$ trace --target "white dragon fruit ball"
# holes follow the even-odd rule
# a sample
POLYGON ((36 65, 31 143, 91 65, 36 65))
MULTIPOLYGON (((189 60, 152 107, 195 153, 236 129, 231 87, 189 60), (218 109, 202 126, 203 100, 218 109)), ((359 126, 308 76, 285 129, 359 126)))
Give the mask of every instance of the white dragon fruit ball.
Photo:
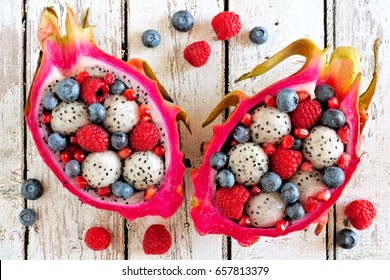
POLYGON ((288 181, 295 184, 298 188, 300 193, 299 200, 302 205, 305 206, 307 202, 308 197, 315 197, 319 192, 323 191, 328 188, 323 183, 321 179, 322 175, 318 170, 313 170, 309 172, 299 171, 288 181))
POLYGON ((70 102, 66 102, 62 101, 58 106, 53 109, 51 116, 51 127, 54 131, 59 133, 64 136, 69 135, 76 133, 78 129, 90 123, 88 117, 87 107, 85 103, 76 101, 70 102))
POLYGON ((275 222, 282 220, 285 216, 285 212, 287 204, 281 198, 279 192, 266 193, 268 192, 260 192, 262 193, 256 196, 252 196, 247 203, 245 210, 251 221, 251 225, 255 227, 270 227, 274 226, 275 222))
POLYGON ((326 167, 333 166, 337 161, 344 150, 344 145, 340 140, 335 130, 328 127, 322 126, 317 126, 313 128, 308 136, 304 141, 303 146, 303 157, 307 160, 317 169, 322 169, 326 167))
POLYGON ((109 95, 107 99, 105 100, 104 105, 106 109, 106 116, 103 121, 103 125, 110 133, 121 132, 127 133, 131 131, 136 125, 140 119, 139 107, 137 103, 133 101, 128 100, 125 96, 121 95, 109 95))
POLYGON ((153 152, 150 151, 134 152, 130 157, 125 160, 123 168, 123 175, 126 181, 133 186, 138 190, 144 190, 148 187, 158 185, 162 180, 164 176, 164 163, 162 159, 153 152))
POLYGON ((121 174, 122 163, 118 155, 114 151, 106 150, 108 151, 100 152, 90 153, 85 159, 82 164, 82 175, 91 187, 98 188, 109 186, 118 180, 121 174))
POLYGON ((252 113, 252 121, 249 128, 250 129, 252 141, 258 144, 265 143, 279 144, 285 135, 290 134, 291 128, 291 123, 289 115, 285 112, 280 111, 278 108, 269 107, 264 105, 255 109, 252 113))
POLYGON ((228 166, 235 176, 236 183, 245 185, 246 186, 257 184, 259 183, 262 175, 268 171, 268 157, 264 151, 260 146, 256 144, 251 142, 240 144, 233 146, 230 150, 228 154, 229 158, 228 166))

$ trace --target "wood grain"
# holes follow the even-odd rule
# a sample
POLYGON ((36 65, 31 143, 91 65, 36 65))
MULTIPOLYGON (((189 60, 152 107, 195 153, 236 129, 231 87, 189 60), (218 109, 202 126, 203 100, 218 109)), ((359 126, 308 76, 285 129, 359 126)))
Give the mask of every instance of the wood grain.
MULTIPOLYGON (((145 0, 141 2, 132 1, 129 10, 128 24, 129 38, 129 56, 141 58, 148 61, 157 75, 168 91, 174 98, 176 104, 180 105, 189 115, 192 126, 192 136, 181 124, 180 129, 182 150, 187 158, 191 159, 193 166, 197 166, 201 163, 200 143, 210 138, 211 128, 202 129, 201 124, 216 103, 220 100, 224 93, 223 84, 223 43, 213 40, 213 34, 210 23, 213 16, 223 9, 223 1, 210 2, 205 0, 168 2, 162 1, 145 0), (189 44, 203 39, 208 42, 212 49, 212 54, 207 64, 200 68, 194 68, 184 60, 182 54, 185 47, 189 44), (171 25, 171 17, 177 10, 189 10, 195 18, 195 25, 192 31, 188 33, 181 33, 173 29, 171 25), (161 43, 156 49, 149 49, 142 46, 141 39, 142 32, 150 28, 158 30, 161 35, 161 43), (144 19, 140 21, 139 14, 145 14, 144 19)), ((193 227, 189 215, 189 200, 192 193, 192 187, 188 170, 185 180, 185 201, 175 215, 166 221, 153 217, 146 218, 130 223, 129 248, 129 258, 174 259, 222 259, 222 236, 210 236, 200 237, 193 227), (142 235, 148 225, 159 222, 165 224, 172 234, 174 245, 166 256, 145 256, 142 249, 142 235)))
MULTIPOLYGON (((63 187, 41 159, 28 132, 27 164, 28 176, 40 179, 45 187, 44 197, 36 201, 29 202, 28 206, 36 210, 38 214, 38 221, 29 230, 28 253, 28 259, 124 259, 124 221, 118 214, 96 209, 88 205, 83 204, 63 187), (107 228, 115 237, 110 247, 106 250, 95 253, 84 245, 83 238, 86 230, 93 226, 102 226, 107 228)), ((121 18, 122 1, 67 1, 80 21, 89 6, 91 7, 90 24, 97 25, 94 34, 97 43, 104 50, 115 55, 121 55, 122 23, 121 18)), ((37 39, 37 30, 41 13, 44 7, 42 1, 27 1, 27 87, 30 88, 39 51, 37 39)), ((50 1, 45 5, 53 5, 59 16, 60 22, 64 23, 66 6, 64 1, 50 1)))
POLYGON ((24 207, 24 201, 20 194, 20 186, 23 180, 24 166, 24 132, 23 109, 24 100, 23 93, 24 88, 23 83, 23 72, 24 68, 23 55, 23 47, 24 39, 22 18, 24 12, 23 5, 23 1, 1 1, 0 2, 1 7, 0 12, 0 49, 2 50, 0 54, 0 63, 2 66, 0 73, 0 106, 1 110, 0 133, 0 203, 1 207, 0 216, 0 259, 24 259, 25 228, 21 226, 18 220, 18 214, 24 207), (10 21, 7 15, 13 15, 18 21, 10 21), (3 38, 9 38, 4 41, 3 38))

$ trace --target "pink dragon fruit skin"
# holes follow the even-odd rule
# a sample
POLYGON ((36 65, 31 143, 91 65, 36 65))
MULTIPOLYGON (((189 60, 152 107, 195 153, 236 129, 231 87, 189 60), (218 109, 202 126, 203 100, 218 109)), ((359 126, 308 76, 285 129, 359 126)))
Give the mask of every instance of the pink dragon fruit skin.
POLYGON ((73 12, 68 6, 66 21, 66 34, 61 36, 57 16, 52 8, 45 8, 43 13, 39 30, 39 39, 42 49, 42 58, 37 72, 33 82, 25 110, 25 119, 39 153, 44 161, 54 173, 62 184, 66 188, 83 202, 98 208, 117 212, 130 221, 148 215, 156 215, 166 218, 172 215, 181 204, 184 196, 183 180, 185 169, 183 162, 183 155, 179 148, 179 136, 176 121, 181 120, 188 125, 186 113, 177 106, 171 106, 166 104, 163 98, 169 100, 165 90, 155 77, 147 63, 138 59, 133 59, 127 63, 105 53, 96 46, 92 34, 92 26, 82 27, 77 23, 73 12), (139 93, 149 93, 143 97, 148 103, 153 119, 164 135, 165 161, 165 176, 153 198, 144 202, 143 195, 135 195, 127 204, 115 202, 113 198, 103 200, 93 192, 88 192, 76 186, 73 179, 66 177, 59 153, 51 151, 47 145, 48 130, 40 123, 39 116, 42 112, 41 99, 47 87, 55 81, 74 76, 80 71, 100 68, 112 71, 118 76, 125 78, 139 86, 139 93))
MULTIPOLYGON (((262 236, 275 237, 288 234, 295 231, 303 230, 312 223, 318 222, 316 234, 320 232, 327 220, 326 216, 329 209, 339 198, 355 171, 360 161, 359 154, 361 132, 367 119, 366 110, 374 93, 376 82, 376 72, 374 72, 372 81, 366 92, 359 97, 359 89, 361 77, 360 68, 360 56, 357 50, 351 47, 339 47, 334 50, 328 63, 326 59, 327 50, 322 51, 311 41, 307 39, 301 39, 294 42, 278 53, 239 78, 238 81, 260 75, 271 69, 286 58, 296 54, 306 57, 306 61, 302 68, 294 74, 273 84, 251 97, 246 96, 242 91, 234 91, 228 94, 213 111, 203 125, 205 126, 212 122, 216 116, 230 106, 236 106, 224 124, 213 125, 213 136, 204 149, 204 159, 202 164, 190 174, 194 185, 194 192, 191 203, 191 215, 196 229, 201 235, 210 234, 222 234, 233 237, 243 246, 249 246, 257 241, 262 236), (342 186, 331 190, 331 196, 329 200, 320 204, 315 211, 306 214, 304 218, 293 222, 282 232, 273 228, 263 228, 243 227, 226 217, 214 202, 214 194, 216 187, 214 176, 215 172, 210 165, 210 158, 215 152, 220 151, 232 131, 242 119, 247 112, 252 110, 264 102, 265 96, 270 95, 275 95, 284 88, 290 88, 296 91, 306 91, 314 97, 314 90, 316 85, 327 83, 334 88, 340 101, 340 108, 346 116, 346 122, 349 127, 349 141, 345 150, 351 157, 350 163, 345 171, 345 180, 342 186)), ((375 44, 375 55, 379 45, 375 44)))

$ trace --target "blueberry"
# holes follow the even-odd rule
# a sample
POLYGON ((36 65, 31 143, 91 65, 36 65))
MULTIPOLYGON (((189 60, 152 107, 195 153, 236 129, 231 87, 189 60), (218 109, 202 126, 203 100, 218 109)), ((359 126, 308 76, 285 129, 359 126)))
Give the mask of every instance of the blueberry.
POLYGON ((126 199, 133 195, 134 191, 134 187, 126 183, 119 181, 117 181, 111 185, 111 190, 114 195, 121 198, 126 199))
POLYGON ((327 103, 330 98, 335 96, 335 90, 330 86, 326 84, 321 84, 316 87, 314 92, 317 99, 320 103, 327 104, 327 103))
POLYGON ((262 44, 266 42, 268 38, 268 34, 267 30, 264 27, 258 26, 252 29, 249 34, 249 39, 255 44, 262 44))
POLYGON ((326 168, 322 176, 322 181, 326 186, 330 188, 334 188, 338 187, 344 183, 345 177, 343 170, 341 168, 334 166, 326 168))
POLYGON ((296 202, 299 198, 300 193, 298 187, 294 184, 290 182, 284 183, 280 190, 280 195, 283 200, 287 203, 292 203, 296 202))
POLYGON ((292 146, 291 149, 296 150, 300 150, 302 148, 303 142, 301 139, 295 138, 294 137, 294 141, 292 146))
POLYGON ((106 116, 106 110, 104 106, 102 104, 98 103, 92 103, 88 108, 88 114, 89 120, 93 123, 101 123, 104 119, 106 116))
POLYGON ((151 29, 149 29, 145 31, 144 32, 142 35, 142 41, 143 45, 150 48, 154 48, 158 46, 160 43, 161 39, 160 35, 158 31, 151 29))
POLYGON ((42 100, 43 107, 49 110, 51 110, 55 108, 58 104, 59 101, 58 100, 57 96, 52 92, 46 92, 43 97, 42 100))
POLYGON ((78 82, 76 80, 68 78, 63 80, 59 82, 56 88, 56 93, 59 98, 63 101, 67 101, 69 102, 74 101, 79 97, 80 93, 80 86, 78 82))
POLYGON ((122 92, 126 89, 126 85, 120 80, 118 79, 117 78, 111 86, 110 89, 111 89, 111 93, 114 94, 122 94, 122 92))
POLYGON ((32 225, 35 223, 36 219, 36 213, 33 209, 27 208, 21 211, 19 215, 19 220, 22 225, 27 227, 32 225))
POLYGON ((346 249, 350 249, 354 247, 357 244, 358 238, 356 233, 350 229, 342 229, 337 233, 336 242, 339 247, 346 249))
POLYGON ((278 92, 278 94, 276 98, 276 102, 278 109, 284 112, 292 112, 297 107, 299 99, 297 94, 294 90, 287 88, 278 92))
POLYGON ((345 117, 344 113, 339 110, 335 109, 327 109, 323 114, 321 118, 321 123, 324 125, 334 129, 339 128, 344 125, 346 120, 345 117))
POLYGON ((112 134, 110 138, 111 144, 111 145, 114 149, 119 150, 124 148, 127 147, 128 143, 128 136, 123 132, 116 132, 112 134))
POLYGON ((172 25, 174 28, 176 30, 180 32, 187 32, 193 28, 194 24, 194 19, 191 13, 187 11, 183 10, 179 11, 177 11, 172 17, 172 25))
POLYGON ((78 161, 73 159, 66 163, 65 168, 65 173, 68 177, 73 178, 79 175, 81 170, 80 167, 80 165, 78 161))
POLYGON ((233 132, 233 138, 239 143, 244 143, 248 141, 250 137, 250 132, 249 128, 246 127, 242 125, 240 125, 236 127, 233 132))
POLYGON ((218 170, 222 169, 226 164, 228 160, 228 158, 226 154, 222 152, 217 152, 213 154, 210 159, 210 164, 213 169, 218 170))
POLYGON ((264 190, 267 192, 274 192, 278 190, 281 187, 282 181, 279 175, 273 172, 266 172, 261 178, 260 184, 263 190, 264 190))
POLYGON ((44 190, 42 185, 40 181, 36 179, 26 179, 28 180, 24 181, 21 187, 21 193, 23 197, 29 200, 35 200, 41 197, 43 193, 44 190))
POLYGON ((223 187, 231 187, 234 185, 235 181, 234 175, 230 170, 226 169, 221 169, 217 174, 216 179, 219 185, 223 187))
POLYGON ((295 203, 286 207, 286 212, 287 216, 293 220, 298 220, 303 218, 305 214, 305 211, 303 207, 299 202, 295 202, 295 203))
POLYGON ((60 135, 60 134, 56 132, 51 134, 50 135, 48 138, 48 145, 51 150, 56 151, 60 151, 66 148, 67 145, 66 138, 60 135))

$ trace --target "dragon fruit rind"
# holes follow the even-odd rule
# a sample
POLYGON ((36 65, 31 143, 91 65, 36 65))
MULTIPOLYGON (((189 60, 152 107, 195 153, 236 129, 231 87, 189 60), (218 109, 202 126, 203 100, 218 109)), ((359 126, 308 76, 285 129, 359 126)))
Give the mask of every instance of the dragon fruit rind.
POLYGON ((42 50, 41 60, 33 82, 25 110, 26 121, 38 151, 45 162, 61 182, 63 186, 83 202, 98 208, 117 212, 127 219, 131 220, 150 215, 156 215, 166 218, 172 215, 180 205, 184 197, 183 179, 185 171, 182 153, 179 149, 179 138, 176 120, 182 120, 188 128, 188 121, 186 113, 176 106, 168 105, 164 100, 173 102, 146 62, 139 59, 132 59, 126 62, 106 54, 96 46, 92 34, 92 27, 88 26, 86 17, 81 27, 77 22, 73 12, 68 6, 65 24, 66 35, 61 35, 57 16, 52 8, 44 8, 39 29, 39 40, 42 50))
MULTIPOLYGON (((368 117, 366 111, 374 93, 376 85, 376 68, 371 82, 366 92, 359 96, 359 90, 361 78, 360 67, 360 56, 357 50, 351 47, 337 47, 327 60, 328 49, 321 50, 309 39, 301 39, 294 42, 249 72, 241 76, 237 81, 255 77, 268 71, 288 57, 295 55, 305 56, 306 60, 302 68, 290 76, 267 87, 252 97, 246 96, 243 92, 236 90, 229 93, 212 112, 203 125, 208 125, 222 112, 230 106, 236 106, 224 123, 213 126, 213 138, 208 142, 203 144, 204 159, 202 164, 190 174, 195 188, 191 203, 191 215, 196 229, 201 235, 210 234, 224 234, 237 240, 240 245, 249 246, 257 241, 260 236, 277 237, 307 228, 312 223, 318 223, 315 232, 317 236, 326 223, 328 210, 339 198, 359 164, 361 133, 368 117), (227 213, 236 213, 232 219, 227 213), (248 190, 250 194, 249 200, 246 195, 248 190)), ((374 46, 375 68, 377 64, 377 50, 380 44, 378 39, 374 46)))

